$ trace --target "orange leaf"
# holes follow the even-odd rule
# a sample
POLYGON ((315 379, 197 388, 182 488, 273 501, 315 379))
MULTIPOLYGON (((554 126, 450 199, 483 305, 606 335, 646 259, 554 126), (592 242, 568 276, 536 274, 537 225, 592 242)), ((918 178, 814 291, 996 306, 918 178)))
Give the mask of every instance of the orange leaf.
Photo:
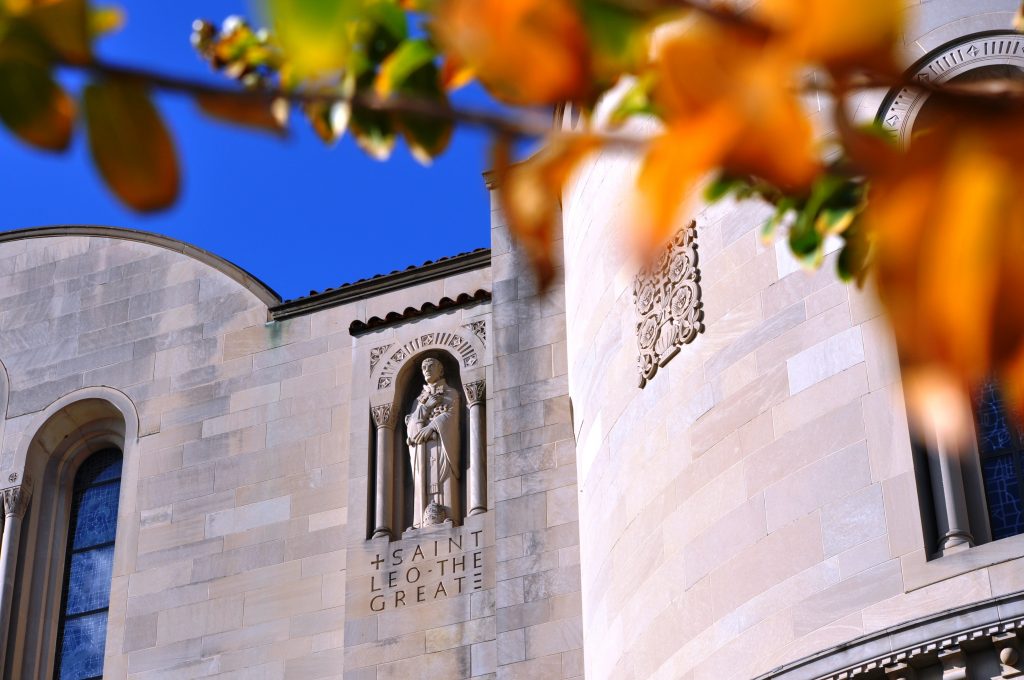
POLYGON ((472 81, 475 76, 472 70, 466 66, 454 55, 449 55, 443 61, 440 74, 440 81, 443 88, 447 91, 453 91, 459 89, 472 81))
POLYGON ((573 0, 443 0, 436 11, 432 27, 445 51, 471 70, 496 98, 509 103, 521 105, 553 104, 579 98, 589 91, 588 41, 582 20, 573 0))
POLYGON ((674 123, 662 134, 654 139, 644 159, 638 178, 639 217, 635 234, 641 251, 649 252, 665 242, 677 222, 685 200, 703 176, 720 164, 727 148, 734 144, 739 130, 739 122, 727 107, 719 107, 703 115, 674 123))
POLYGON ((757 18, 777 30, 786 49, 799 59, 823 63, 828 66, 842 69, 858 66, 867 66, 891 72, 898 72, 894 55, 904 23, 904 2, 900 0, 762 0, 754 9, 757 18))
POLYGON ((88 85, 84 92, 84 109, 93 159, 108 185, 123 202, 136 210, 148 211, 166 208, 176 200, 179 189, 179 170, 173 143, 166 127, 144 88, 136 83, 110 80, 88 85))
POLYGON ((273 110, 273 99, 269 97, 264 98, 240 93, 236 95, 207 93, 196 96, 195 101, 203 112, 213 117, 235 124, 266 130, 283 135, 285 128, 273 110))
POLYGON ((491 152, 501 208, 509 224, 509 230, 530 259, 542 290, 550 284, 554 275, 555 260, 553 247, 559 223, 562 190, 579 163, 599 146, 599 142, 594 136, 560 134, 551 137, 537 154, 519 164, 511 164, 510 140, 503 137, 497 140, 491 152))

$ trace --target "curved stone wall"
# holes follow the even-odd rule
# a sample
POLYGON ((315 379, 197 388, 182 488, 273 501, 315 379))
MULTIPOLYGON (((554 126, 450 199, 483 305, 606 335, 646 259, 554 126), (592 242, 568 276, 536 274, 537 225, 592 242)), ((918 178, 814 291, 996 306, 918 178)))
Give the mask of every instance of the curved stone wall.
MULTIPOLYGON (((757 233, 768 212, 759 204, 726 202, 698 211, 695 222, 705 329, 640 388, 634 285, 636 266, 622 259, 621 239, 630 222, 628 194, 638 168, 633 160, 606 152, 583 169, 564 197, 569 382, 577 443, 586 674, 591 680, 640 678, 748 679, 843 642, 948 609, 1011 593, 1024 587, 1024 537, 1015 537, 930 561, 926 557, 907 425, 891 334, 869 295, 836 281, 832 255, 819 273, 805 273, 781 244, 762 244, 757 233)), ((1009 27, 1015 2, 1005 0, 970 3, 939 0, 919 4, 905 44, 908 65, 956 36, 1009 27)), ((885 93, 862 97, 857 115, 873 118, 885 93)), ((819 128, 829 126, 826 107, 819 107, 819 128)))

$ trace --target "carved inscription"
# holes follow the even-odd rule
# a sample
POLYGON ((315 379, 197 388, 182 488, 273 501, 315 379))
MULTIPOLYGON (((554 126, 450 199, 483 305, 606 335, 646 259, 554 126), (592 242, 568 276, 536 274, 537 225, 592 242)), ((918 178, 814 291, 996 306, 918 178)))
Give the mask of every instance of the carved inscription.
POLYGON ((692 342, 704 329, 699 270, 697 264, 696 224, 692 222, 677 232, 660 257, 636 276, 633 294, 637 317, 636 327, 638 350, 638 365, 641 388, 654 377, 659 367, 664 366, 679 350, 682 345, 692 342))
POLYGON ((386 554, 377 553, 369 563, 373 569, 367 581, 370 610, 380 612, 471 593, 484 589, 484 563, 482 529, 463 534, 427 539, 402 547, 389 547, 386 554))

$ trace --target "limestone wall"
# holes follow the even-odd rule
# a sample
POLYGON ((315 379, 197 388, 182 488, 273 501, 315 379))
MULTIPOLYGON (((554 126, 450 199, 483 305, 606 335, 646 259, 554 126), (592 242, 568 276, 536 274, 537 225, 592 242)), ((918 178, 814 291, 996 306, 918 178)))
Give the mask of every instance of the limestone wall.
POLYGON ((492 271, 494 280, 495 388, 493 395, 491 490, 495 508, 497 559, 496 583, 497 677, 503 680, 581 678, 583 674, 577 471, 567 379, 564 290, 557 282, 547 293, 539 294, 524 258, 512 245, 501 212, 492 203, 492 271))
MULTIPOLYGON (((669 361, 643 389, 638 388, 636 322, 632 292, 636 266, 622 259, 622 239, 630 221, 629 192, 638 168, 633 160, 607 152, 586 166, 564 197, 569 384, 576 432, 586 673, 588 678, 749 679, 778 665, 917 617, 1021 589, 1024 545, 1020 536, 931 561, 925 555, 904 405, 891 335, 869 295, 836 281, 832 257, 818 273, 803 272, 782 244, 762 244, 757 233, 768 212, 759 204, 727 202, 698 211, 696 218, 706 330, 669 361)), ((1014 2, 925 2, 906 41, 908 63, 959 34, 1009 25, 1014 2)), ((860 115, 873 116, 882 97, 863 99, 860 115)), ((819 109, 819 126, 828 128, 827 112, 819 109)))
MULTIPOLYGON (((223 273, 184 254, 147 244, 112 238, 62 236, 0 243, 0 355, 11 384, 0 461, 2 478, 44 475, 45 457, 26 461, 31 443, 54 412, 64 433, 82 426, 57 408, 81 397, 113 398, 133 422, 128 425, 104 677, 326 678, 487 676, 495 666, 493 518, 489 512, 462 529, 465 558, 488 579, 450 610, 427 609, 398 621, 366 621, 370 593, 364 557, 374 548, 365 537, 368 412, 365 351, 349 333, 349 323, 491 287, 487 268, 279 322, 267 322, 267 304, 223 273)), ((7 658, 11 677, 46 677, 57 615, 39 606, 49 595, 20 590, 13 609, 16 656, 7 658)), ((489 305, 478 304, 420 324, 444 325, 455 314, 489 319, 489 305)), ((38 511, 44 495, 38 490, 23 535, 32 537, 47 515, 38 511)), ((51 556, 28 540, 22 551, 49 559, 64 549, 60 538, 51 556)), ((59 440, 33 443, 38 451, 59 450, 59 440)))

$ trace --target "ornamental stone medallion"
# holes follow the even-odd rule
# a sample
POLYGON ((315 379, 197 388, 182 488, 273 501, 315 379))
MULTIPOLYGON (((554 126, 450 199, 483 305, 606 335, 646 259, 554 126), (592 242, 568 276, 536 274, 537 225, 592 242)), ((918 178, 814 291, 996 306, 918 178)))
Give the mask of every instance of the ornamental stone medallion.
MULTIPOLYGON (((960 79, 969 72, 984 68, 983 77, 998 77, 1021 79, 1024 74, 1024 35, 1002 31, 965 38, 949 43, 911 68, 912 78, 923 83, 946 83, 960 79)), ((924 109, 930 93, 919 88, 905 87, 887 96, 882 105, 877 119, 904 144, 909 143, 912 130, 917 119, 924 109)))
POLYGON ((704 328, 698 264, 695 221, 676 233, 659 258, 639 272, 634 282, 633 296, 637 317, 636 329, 639 354, 638 361, 641 388, 686 344, 692 342, 704 328))

